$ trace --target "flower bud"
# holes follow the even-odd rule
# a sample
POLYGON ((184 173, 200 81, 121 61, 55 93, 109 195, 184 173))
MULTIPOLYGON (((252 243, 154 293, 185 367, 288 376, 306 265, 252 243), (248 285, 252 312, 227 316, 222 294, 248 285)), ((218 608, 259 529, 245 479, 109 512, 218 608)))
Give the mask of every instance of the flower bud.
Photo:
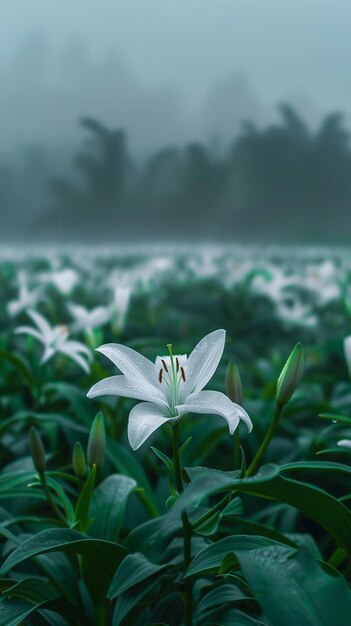
POLYGON ((291 353, 278 379, 276 394, 276 401, 278 405, 283 406, 288 403, 294 393, 303 374, 304 364, 304 351, 301 343, 297 343, 291 353))
POLYGON ((35 469, 40 473, 44 472, 46 468, 45 450, 40 436, 37 430, 32 426, 29 431, 29 445, 30 451, 35 469))
POLYGON ((89 466, 91 467, 95 464, 97 467, 101 467, 103 464, 105 454, 106 442, 106 438, 103 414, 100 411, 96 416, 92 424, 89 437, 87 448, 87 458, 89 466))
POLYGON ((74 446, 72 458, 72 462, 74 471, 77 477, 81 479, 85 479, 87 472, 87 468, 85 454, 82 446, 80 442, 76 442, 74 446))
POLYGON ((243 401, 243 392, 241 379, 239 371, 237 366, 235 362, 231 360, 227 367, 225 378, 225 382, 226 394, 232 402, 242 405, 243 401))

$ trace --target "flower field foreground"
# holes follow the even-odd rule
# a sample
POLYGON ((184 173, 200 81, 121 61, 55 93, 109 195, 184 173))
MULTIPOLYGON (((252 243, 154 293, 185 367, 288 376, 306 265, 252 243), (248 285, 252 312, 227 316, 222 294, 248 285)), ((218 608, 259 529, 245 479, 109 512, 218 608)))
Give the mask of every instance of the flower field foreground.
POLYGON ((0 263, 0 434, 1 440, 0 501, 0 626, 181 626, 331 626, 349 626, 351 618, 351 260, 341 255, 307 254, 297 262, 292 256, 219 253, 212 251, 155 255, 73 253, 24 255, 3 254, 0 263))

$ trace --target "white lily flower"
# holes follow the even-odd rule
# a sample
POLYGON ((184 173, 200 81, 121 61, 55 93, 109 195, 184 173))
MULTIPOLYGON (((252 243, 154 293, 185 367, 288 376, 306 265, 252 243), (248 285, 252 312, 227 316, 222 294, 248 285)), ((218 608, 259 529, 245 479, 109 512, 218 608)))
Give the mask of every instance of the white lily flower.
POLYGON ((7 306, 7 310, 10 316, 14 317, 18 315, 22 312, 32 308, 36 306, 41 297, 42 293, 42 289, 39 287, 29 290, 27 278, 25 272, 19 272, 18 277, 18 281, 19 289, 18 298, 9 302, 7 306))
POLYGON ((131 348, 118 344, 106 344, 96 349, 106 356, 118 367, 122 374, 106 378, 94 385, 87 394, 89 398, 107 395, 123 396, 143 401, 131 410, 128 422, 128 437, 131 447, 136 451, 157 428, 166 423, 178 421, 185 413, 203 413, 219 415, 227 421, 230 433, 233 434, 242 419, 250 432, 252 428, 251 420, 245 410, 222 393, 214 391, 202 391, 215 372, 223 352, 225 340, 225 331, 220 329, 209 334, 200 341, 190 355, 173 355, 169 345, 169 356, 157 357, 155 364, 131 348))
POLYGON ((32 336, 44 345, 44 351, 40 361, 41 364, 45 363, 57 353, 61 353, 67 356, 77 363, 87 373, 91 370, 86 360, 91 360, 92 356, 88 348, 83 344, 77 341, 70 340, 67 328, 63 326, 56 326, 52 327, 44 317, 39 313, 33 310, 29 310, 28 313, 37 328, 26 326, 20 326, 14 331, 18 334, 27 334, 32 336))
POLYGON ((72 317, 75 321, 73 328, 76 330, 83 330, 90 333, 96 328, 102 326, 111 319, 111 307, 99 306, 89 310, 83 306, 72 303, 69 303, 67 307, 72 317))

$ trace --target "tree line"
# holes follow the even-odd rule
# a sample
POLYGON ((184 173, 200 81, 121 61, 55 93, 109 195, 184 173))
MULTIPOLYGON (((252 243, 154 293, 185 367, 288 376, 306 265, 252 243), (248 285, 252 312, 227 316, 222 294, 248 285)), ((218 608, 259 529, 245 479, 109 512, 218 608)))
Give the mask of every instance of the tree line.
POLYGON ((36 209, 25 222, 27 230, 33 237, 82 241, 171 240, 179 238, 185 241, 203 240, 334 243, 348 243, 348 230, 351 226, 351 157, 350 138, 340 114, 332 113, 326 117, 315 131, 311 130, 301 117, 290 105, 280 105, 280 120, 262 129, 251 123, 244 123, 241 131, 225 152, 220 153, 196 141, 183 147, 164 147, 140 163, 129 151, 125 131, 108 128, 98 120, 86 117, 80 121, 87 136, 66 175, 54 175, 55 157, 39 152, 27 156, 26 168, 22 166, 20 181, 16 169, 0 165, 0 184, 3 215, 14 215, 20 202, 22 213, 36 201, 36 209))

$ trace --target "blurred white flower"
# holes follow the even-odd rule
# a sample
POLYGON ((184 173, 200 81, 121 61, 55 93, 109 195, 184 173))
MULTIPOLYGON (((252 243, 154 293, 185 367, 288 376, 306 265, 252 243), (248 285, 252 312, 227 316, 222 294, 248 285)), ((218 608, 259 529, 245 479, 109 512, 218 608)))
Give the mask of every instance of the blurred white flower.
POLYGON ((329 259, 319 264, 311 264, 306 266, 305 275, 302 279, 303 286, 313 291, 316 298, 321 304, 324 304, 341 297, 341 290, 338 273, 336 267, 329 259))
POLYGON ((11 317, 15 317, 20 313, 36 306, 40 299, 42 295, 42 290, 40 286, 29 291, 27 278, 25 272, 19 272, 17 277, 19 289, 18 298, 9 302, 7 306, 8 313, 11 317))
POLYGON ((83 306, 72 303, 68 303, 67 307, 73 319, 74 319, 73 330, 83 330, 91 334, 93 330, 102 326, 111 319, 111 307, 99 306, 89 310, 83 306))
POLYGON ((351 439, 341 439, 343 440, 339 440, 337 443, 338 446, 343 447, 350 449, 351 449, 351 439))
POLYGON ((127 397, 144 401, 136 405, 129 414, 128 429, 128 437, 131 447, 136 451, 157 428, 166 423, 178 421, 186 412, 221 415, 227 422, 232 435, 242 419, 250 432, 252 423, 245 410, 222 393, 214 391, 202 391, 215 372, 223 353, 225 338, 225 330, 217 330, 204 337, 197 345, 188 358, 187 355, 173 355, 169 345, 169 356, 157 357, 155 364, 134 350, 119 344, 106 344, 96 349, 109 358, 121 371, 123 375, 111 376, 95 384, 87 394, 89 398, 107 395, 127 397))
POLYGON ((316 326, 318 322, 317 316, 312 312, 310 306, 303 304, 296 299, 291 299, 283 301, 276 303, 277 313, 283 321, 297 326, 312 327, 316 326))
POLYGON ((69 295, 77 284, 79 280, 79 276, 77 272, 71 268, 66 268, 64 269, 51 271, 43 273, 37 279, 46 284, 49 283, 53 284, 61 294, 65 295, 69 295))
POLYGON ((87 373, 91 370, 87 361, 91 360, 92 356, 88 348, 83 344, 77 341, 70 340, 67 328, 63 326, 56 326, 52 327, 42 315, 33 310, 29 310, 28 314, 32 320, 36 327, 24 326, 19 327, 14 331, 18 334, 27 334, 32 336, 44 345, 44 350, 40 362, 45 363, 57 353, 61 353, 67 356, 77 363, 87 373))
POLYGON ((125 325, 127 315, 129 308, 130 301, 133 290, 131 286, 125 285, 116 286, 113 290, 113 295, 112 316, 115 324, 118 328, 123 329, 125 325))
POLYGON ((266 271, 256 275, 252 281, 252 286, 253 290, 268 296, 275 302, 280 302, 282 298, 286 298, 286 290, 294 284, 294 278, 289 274, 277 267, 266 266, 266 271))

